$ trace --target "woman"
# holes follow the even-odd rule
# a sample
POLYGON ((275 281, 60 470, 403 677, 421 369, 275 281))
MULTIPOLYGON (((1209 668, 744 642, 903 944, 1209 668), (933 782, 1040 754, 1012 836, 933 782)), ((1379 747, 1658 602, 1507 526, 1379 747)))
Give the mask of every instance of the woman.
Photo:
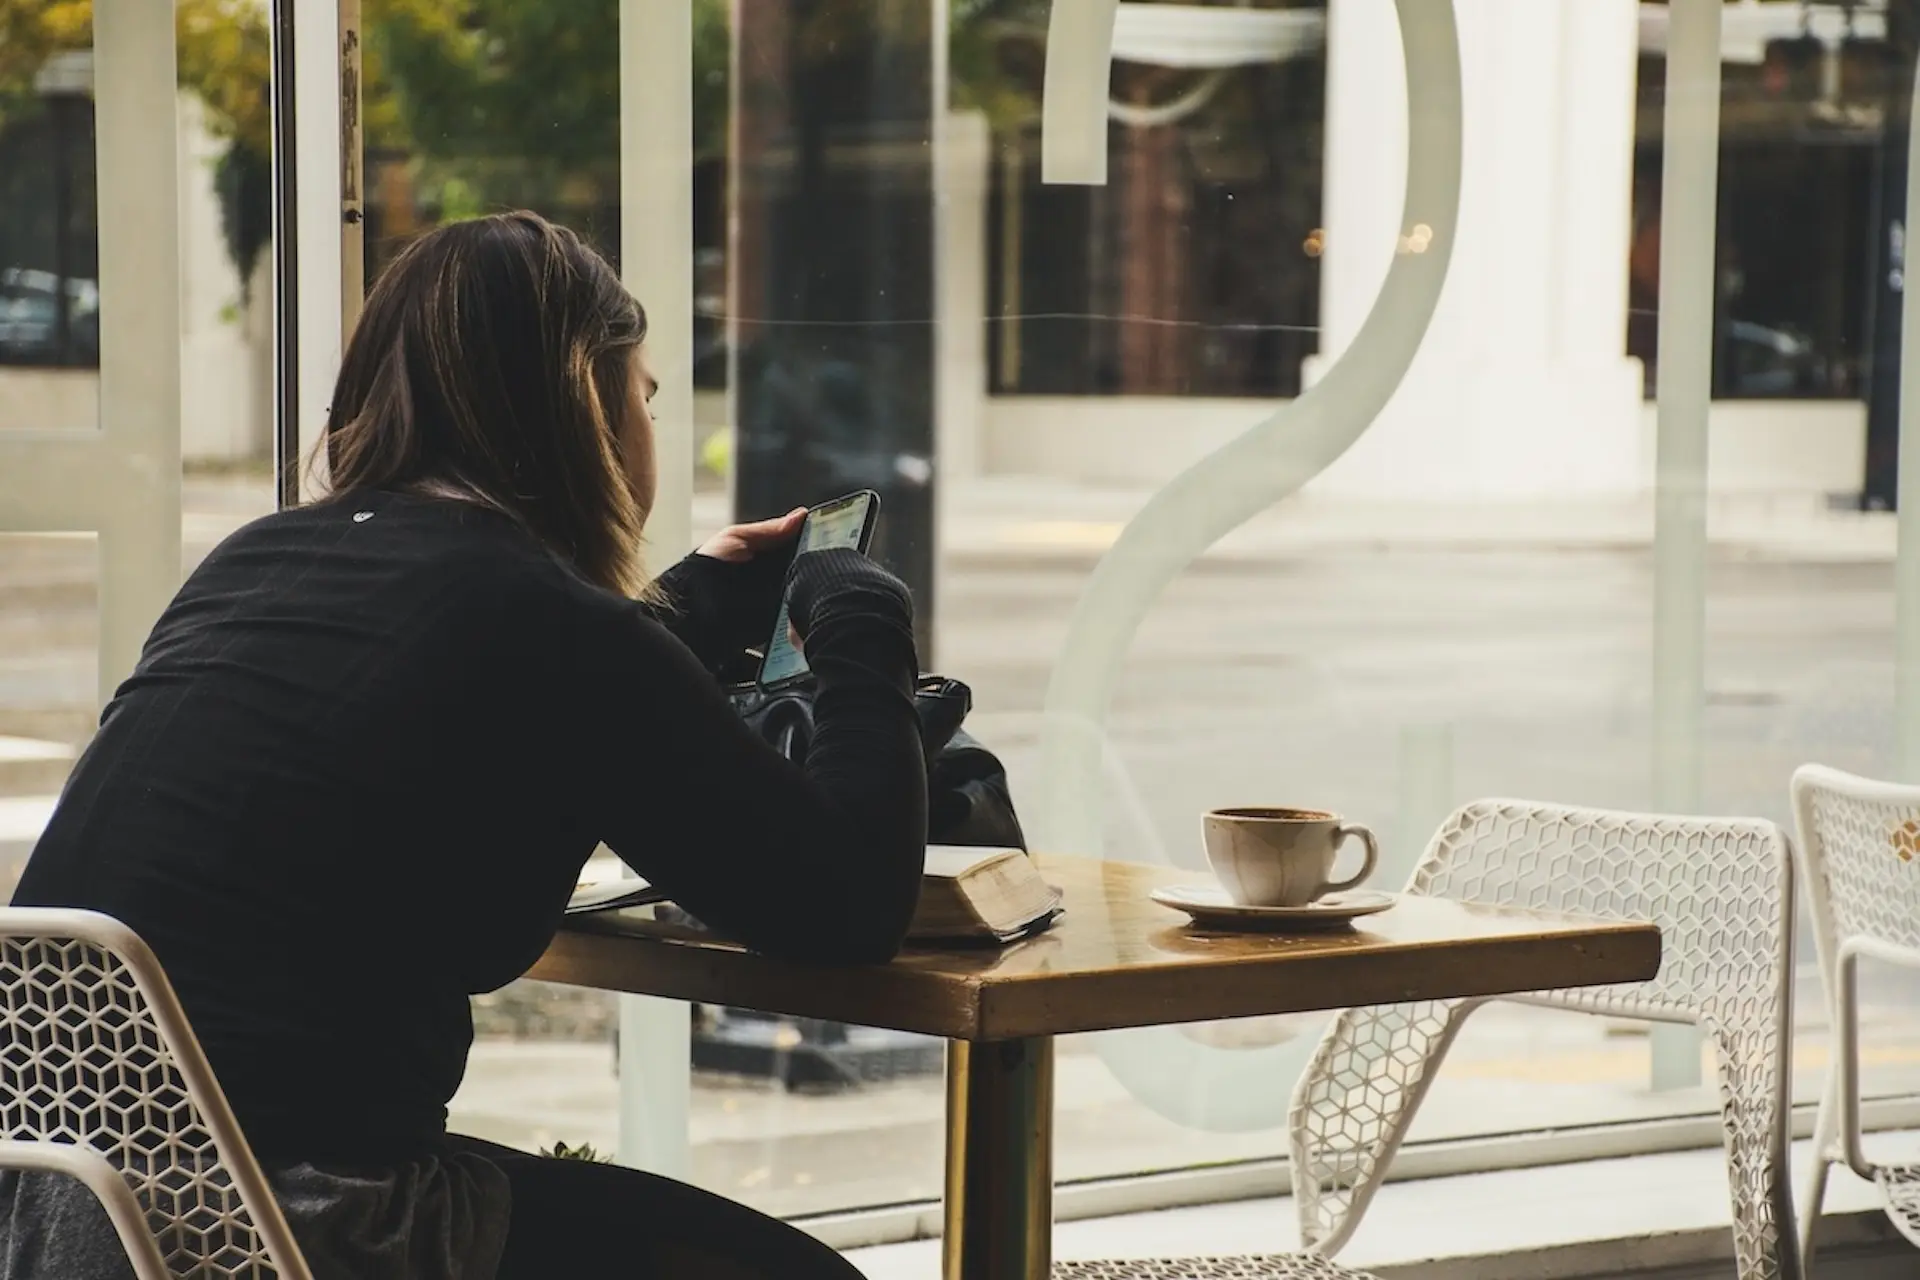
MULTIPOLYGON (((907 590, 851 551, 791 556, 800 516, 727 530, 642 592, 635 548, 656 488, 643 314, 605 263, 568 232, 524 212, 452 225, 419 239, 376 286, 345 354, 325 437, 331 496, 248 525, 207 557, 157 624, 137 668, 110 703, 19 883, 15 904, 90 907, 125 920, 156 950, 318 1277, 424 1280, 575 1276, 853 1276, 844 1262, 797 1231, 703 1192, 625 1169, 532 1157, 445 1134, 445 1118, 473 1037, 467 998, 518 978, 547 947, 583 863, 601 841, 712 928, 795 962, 883 962, 899 949, 917 894, 925 836, 925 772, 910 688, 917 671, 907 590), (765 638, 784 592, 819 682, 817 738, 804 770, 770 752, 737 722, 711 673, 765 638)), ((125 1275, 104 1216, 74 1184, 27 1177, 0 1200, 0 1257, 7 1277, 125 1275)))

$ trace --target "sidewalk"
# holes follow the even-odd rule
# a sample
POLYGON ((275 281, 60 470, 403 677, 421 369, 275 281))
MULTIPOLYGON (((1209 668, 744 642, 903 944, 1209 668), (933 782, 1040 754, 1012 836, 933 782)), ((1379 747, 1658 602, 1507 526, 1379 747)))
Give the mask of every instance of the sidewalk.
MULTIPOLYGON (((1366 501, 1296 496, 1253 518, 1209 549, 1204 559, 1261 561, 1325 550, 1538 551, 1639 551, 1653 548, 1654 512, 1651 499, 1609 501, 1447 502, 1366 501)), ((1150 491, 1091 487, 1045 478, 1000 476, 950 482, 942 496, 940 547, 947 560, 982 565, 1050 558, 1090 563, 1110 548, 1125 526, 1153 497, 1150 491)), ((1894 516, 1833 510, 1811 498, 1718 497, 1709 504, 1708 535, 1715 553, 1751 559, 1811 563, 1892 563, 1897 548, 1894 516)), ((190 545, 209 546, 237 526, 271 509, 271 490, 264 476, 189 478, 184 489, 184 527, 190 545)), ((723 489, 696 492, 692 521, 698 538, 727 524, 731 502, 723 489)))
MULTIPOLYGON (((1655 537, 1653 501, 1425 502, 1344 500, 1299 496, 1259 514, 1214 545, 1207 557, 1265 559, 1323 550, 1517 550, 1622 551, 1651 549, 1655 537)), ((963 556, 1024 551, 1099 553, 1111 545, 1127 521, 1147 504, 1152 494, 1082 488, 1053 482, 998 478, 957 486, 947 495, 948 517, 942 529, 948 553, 963 556)), ((1754 558, 1822 562, 1891 562, 1896 549, 1894 516, 1833 511, 1811 500, 1723 498, 1709 504, 1707 536, 1717 551, 1754 558)))

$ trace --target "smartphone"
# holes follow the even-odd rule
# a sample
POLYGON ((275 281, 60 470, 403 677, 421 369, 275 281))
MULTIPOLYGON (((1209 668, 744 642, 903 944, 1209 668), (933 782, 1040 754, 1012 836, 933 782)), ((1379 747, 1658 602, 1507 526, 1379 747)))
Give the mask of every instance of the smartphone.
MULTIPOLYGON (((856 492, 810 509, 803 525, 796 554, 835 548, 851 548, 865 553, 870 546, 880 507, 879 494, 870 490, 856 492)), ((763 691, 788 686, 807 675, 810 670, 802 654, 792 644, 789 637, 790 621, 788 608, 783 600, 765 651, 756 682, 763 691)))

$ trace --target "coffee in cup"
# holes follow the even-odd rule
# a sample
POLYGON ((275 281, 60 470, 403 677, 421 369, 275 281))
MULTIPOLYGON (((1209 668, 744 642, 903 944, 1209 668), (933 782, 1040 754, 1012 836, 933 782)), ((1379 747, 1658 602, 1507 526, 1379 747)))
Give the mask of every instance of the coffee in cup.
POLYGON ((1203 817, 1205 848, 1212 870, 1233 902, 1243 906, 1303 907, 1328 894, 1354 888, 1374 872, 1378 859, 1377 839, 1367 827, 1344 822, 1339 815, 1322 811, 1280 807, 1240 807, 1212 810, 1203 817), (1333 868, 1341 847, 1352 837, 1361 841, 1365 856, 1360 870, 1345 880, 1333 881, 1333 868))

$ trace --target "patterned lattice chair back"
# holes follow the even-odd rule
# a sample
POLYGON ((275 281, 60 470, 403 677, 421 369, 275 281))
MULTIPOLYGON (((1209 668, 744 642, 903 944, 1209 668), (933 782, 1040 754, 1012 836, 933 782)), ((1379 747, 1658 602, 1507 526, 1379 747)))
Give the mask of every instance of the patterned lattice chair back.
POLYGON ((1807 871, 1806 887, 1816 939, 1824 954, 1829 938, 1836 947, 1850 939, 1869 938, 1897 947, 1920 950, 1920 787, 1880 782, 1810 765, 1794 776, 1794 795, 1807 871))
MULTIPOLYGON (((1508 997, 1530 1003, 1619 1017, 1697 1024, 1714 1048, 1734 1209, 1734 1241, 1741 1280, 1791 1280, 1798 1276, 1787 1154, 1793 893, 1791 845, 1780 827, 1769 822, 1656 816, 1497 800, 1468 804, 1443 823, 1411 878, 1407 893, 1491 906, 1656 923, 1662 932, 1662 970, 1652 981, 1508 997)), ((1485 999, 1431 1001, 1349 1010, 1337 1018, 1295 1091, 1292 1118, 1293 1177, 1303 1240, 1330 1254, 1350 1239, 1464 1018, 1485 999)))
POLYGON ((1920 787, 1867 779, 1820 766, 1808 766, 1796 772, 1792 786, 1806 899, 1831 1019, 1832 1058, 1816 1124, 1811 1180, 1802 1202, 1801 1240, 1804 1257, 1810 1262, 1830 1165, 1841 1162, 1879 1187, 1890 1222, 1909 1240, 1920 1245, 1920 1163, 1891 1164, 1872 1160, 1865 1151, 1858 1112, 1860 1021, 1851 973, 1859 958, 1920 970, 1920 787))
POLYGON ((154 954, 131 930, 105 915, 75 910, 0 909, 0 1168, 52 1170, 80 1178, 101 1199, 141 1280, 177 1277, 199 1280, 309 1280, 309 1273, 154 954))

